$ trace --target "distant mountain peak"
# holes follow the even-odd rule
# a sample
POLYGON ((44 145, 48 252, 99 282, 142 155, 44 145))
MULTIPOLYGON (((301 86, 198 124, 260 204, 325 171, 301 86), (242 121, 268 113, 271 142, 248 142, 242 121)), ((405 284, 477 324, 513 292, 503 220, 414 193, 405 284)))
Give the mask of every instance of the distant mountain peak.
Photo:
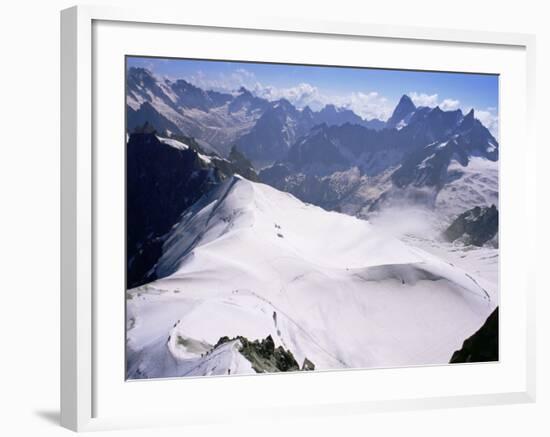
POLYGON ((245 95, 252 95, 252 94, 248 89, 243 86, 242 86, 237 90, 238 94, 245 95))
POLYGON ((403 94, 401 97, 399 102, 397 106, 398 107, 401 105, 405 105, 414 109, 416 109, 416 107, 412 100, 407 94, 403 94))
POLYGON ((281 110, 285 112, 295 112, 296 108, 293 106, 291 102, 284 98, 282 98, 272 103, 274 104, 272 104, 273 109, 276 109, 281 110))
POLYGON ((391 128, 396 128, 402 127, 407 124, 411 116, 417 109, 415 105, 411 99, 408 95, 404 94, 400 99, 392 114, 392 116, 388 119, 387 126, 391 128))
POLYGON ((287 106, 293 106, 290 102, 290 101, 284 98, 282 98, 278 100, 279 103, 284 105, 287 106))
POLYGON ((130 67, 128 71, 130 75, 138 75, 145 74, 143 75, 153 76, 153 75, 152 71, 146 68, 142 67, 130 67))
POLYGON ((463 130, 467 129, 471 129, 474 127, 476 119, 475 118, 475 113, 473 107, 463 118, 461 122, 461 127, 463 130))
POLYGON ((321 112, 338 112, 338 108, 333 104, 327 104, 322 108, 321 112))
POLYGON ((178 86, 184 86, 196 89, 200 89, 184 79, 177 79, 174 83, 178 86))

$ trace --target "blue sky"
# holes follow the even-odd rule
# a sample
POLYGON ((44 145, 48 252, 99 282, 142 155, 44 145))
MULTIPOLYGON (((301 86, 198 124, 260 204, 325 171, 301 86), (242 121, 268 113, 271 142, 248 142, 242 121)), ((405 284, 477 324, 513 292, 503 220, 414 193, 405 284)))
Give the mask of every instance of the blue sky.
POLYGON ((294 65, 172 59, 128 57, 128 67, 141 66, 149 69, 158 76, 173 79, 181 78, 205 89, 233 91, 243 85, 259 96, 272 100, 284 97, 299 107, 309 106, 316 110, 328 103, 352 109, 365 118, 388 118, 402 94, 408 94, 418 106, 441 106, 443 110, 460 108, 464 111, 474 108, 479 119, 492 130, 496 130, 498 119, 498 77, 493 75, 390 70, 359 68, 305 66, 294 65))

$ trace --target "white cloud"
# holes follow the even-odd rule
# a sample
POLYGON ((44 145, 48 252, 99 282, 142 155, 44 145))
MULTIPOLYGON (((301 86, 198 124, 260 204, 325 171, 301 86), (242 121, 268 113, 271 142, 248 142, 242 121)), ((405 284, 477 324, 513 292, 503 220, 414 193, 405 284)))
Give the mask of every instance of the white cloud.
POLYGON ((243 68, 239 68, 228 74, 226 73, 219 73, 215 75, 206 75, 203 71, 199 70, 192 75, 185 77, 184 79, 198 87, 208 90, 212 90, 228 92, 233 92, 243 86, 251 90, 260 85, 253 73, 243 68))
POLYGON ((324 98, 318 88, 308 83, 301 83, 296 86, 287 88, 279 88, 271 86, 263 86, 258 83, 252 91, 257 95, 271 101, 278 100, 282 98, 286 99, 296 106, 302 108, 309 105, 313 110, 324 105, 324 98))
POLYGON ((424 106, 433 107, 438 106, 438 94, 433 94, 429 95, 424 93, 410 92, 408 95, 416 106, 424 106))
POLYGON ((439 106, 441 109, 446 111, 459 109, 460 101, 452 98, 448 98, 441 100, 440 99, 438 94, 430 94, 414 92, 410 92, 409 96, 413 102, 417 106, 421 106, 434 107, 439 106))
POLYGON ((214 76, 207 76, 202 71, 198 71, 194 74, 184 79, 204 89, 211 89, 228 92, 233 92, 242 86, 248 89, 256 95, 271 101, 285 98, 298 108, 303 108, 307 106, 314 110, 319 110, 327 104, 332 104, 352 110, 362 117, 367 119, 378 118, 385 121, 391 114, 393 107, 385 97, 376 92, 354 92, 342 95, 334 96, 324 93, 314 85, 304 82, 292 87, 277 87, 260 83, 252 72, 242 67, 229 74, 218 74, 214 76))
POLYGON ((271 86, 258 86, 252 91, 257 95, 271 101, 285 98, 298 108, 303 108, 308 105, 312 110, 319 110, 328 104, 333 104, 336 106, 352 110, 361 117, 368 119, 377 118, 385 120, 390 116, 393 108, 385 97, 376 92, 356 92, 335 96, 329 95, 324 93, 318 88, 308 83, 301 83, 295 87, 283 88, 279 88, 271 86))
POLYGON ((386 97, 382 96, 377 92, 354 92, 349 95, 343 96, 338 105, 352 110, 363 118, 370 119, 376 118, 382 120, 387 120, 391 115, 394 108, 388 101, 386 97))
POLYGON ((484 110, 474 109, 474 115, 491 133, 498 141, 498 114, 493 106, 484 110))
MULTIPOLYGON (((327 104, 331 104, 352 110, 360 116, 369 120, 375 118, 386 120, 390 117, 396 103, 389 102, 387 98, 375 91, 365 92, 360 91, 339 95, 328 95, 314 85, 304 82, 292 87, 279 87, 263 84, 258 80, 254 73, 244 68, 239 68, 229 73, 221 73, 214 75, 207 75, 200 70, 184 79, 204 89, 210 89, 227 92, 234 92, 243 86, 258 96, 271 101, 285 98, 298 108, 303 108, 307 106, 314 110, 319 110, 327 104)), ((441 99, 437 93, 430 94, 412 91, 407 94, 417 106, 439 107, 445 111, 460 109, 460 100, 449 98, 441 99)), ((484 109, 475 109, 476 116, 490 131, 496 138, 498 133, 498 116, 495 107, 491 107, 484 109)))
MULTIPOLYGON (((410 92, 409 95, 417 107, 418 106, 427 106, 432 107, 439 106, 441 109, 446 111, 460 109, 460 101, 455 99, 447 98, 443 100, 440 100, 438 94, 433 94, 429 95, 424 93, 410 92)), ((484 109, 478 109, 474 108, 475 117, 489 130, 494 137, 498 139, 498 112, 496 107, 488 107, 484 109)), ((469 112, 471 108, 464 111, 464 115, 469 112)))
POLYGON ((439 105, 442 110, 447 111, 459 109, 460 102, 459 100, 449 99, 444 99, 439 105))

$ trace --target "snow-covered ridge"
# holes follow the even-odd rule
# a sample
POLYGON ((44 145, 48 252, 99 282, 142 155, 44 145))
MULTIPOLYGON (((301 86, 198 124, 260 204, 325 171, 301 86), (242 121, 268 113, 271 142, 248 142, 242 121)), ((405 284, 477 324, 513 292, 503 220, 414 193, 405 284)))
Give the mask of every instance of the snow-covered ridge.
POLYGON ((448 171, 452 178, 441 190, 437 195, 435 209, 439 216, 443 219, 446 224, 465 211, 476 206, 487 206, 499 204, 499 162, 495 162, 479 157, 471 157, 467 166, 463 166, 455 160, 451 161, 448 171))
MULTIPOLYGON (((190 147, 186 144, 180 141, 174 139, 166 138, 161 137, 157 136, 157 139, 162 143, 166 144, 179 150, 188 150, 190 147)), ((211 157, 198 152, 197 153, 198 156, 205 164, 209 164, 213 161, 211 157)), ((218 159, 228 161, 223 158, 218 158, 218 159)))
MULTIPOLYGON (((292 196, 265 185, 234 176, 197 202, 174 227, 163 247, 163 254, 155 269, 162 279, 128 292, 128 376, 132 378, 219 374, 252 373, 233 342, 215 349, 217 359, 215 369, 208 365, 200 349, 214 346, 222 336, 261 339, 271 335, 276 345, 291 351, 300 366, 307 357, 319 369, 393 366, 446 363, 465 338, 478 328, 496 305, 496 286, 416 248, 390 237, 368 222, 303 203, 292 196)), ((210 365, 213 355, 207 355, 210 365)))
POLYGON ((188 150, 189 148, 190 147, 186 144, 180 141, 174 139, 159 137, 157 134, 157 139, 162 143, 166 144, 179 150, 188 150))

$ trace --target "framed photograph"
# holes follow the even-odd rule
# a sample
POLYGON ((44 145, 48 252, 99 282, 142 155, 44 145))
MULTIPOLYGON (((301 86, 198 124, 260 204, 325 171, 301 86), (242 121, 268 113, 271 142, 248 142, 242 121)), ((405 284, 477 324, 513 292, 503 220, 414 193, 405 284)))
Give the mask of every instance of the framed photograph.
POLYGON ((75 430, 230 422, 245 412, 259 418, 524 402, 534 401, 534 330, 532 253, 535 239, 535 147, 532 135, 534 37, 526 35, 343 23, 281 21, 267 18, 232 22, 180 12, 142 11, 76 6, 62 12, 62 333, 62 425, 75 430))

